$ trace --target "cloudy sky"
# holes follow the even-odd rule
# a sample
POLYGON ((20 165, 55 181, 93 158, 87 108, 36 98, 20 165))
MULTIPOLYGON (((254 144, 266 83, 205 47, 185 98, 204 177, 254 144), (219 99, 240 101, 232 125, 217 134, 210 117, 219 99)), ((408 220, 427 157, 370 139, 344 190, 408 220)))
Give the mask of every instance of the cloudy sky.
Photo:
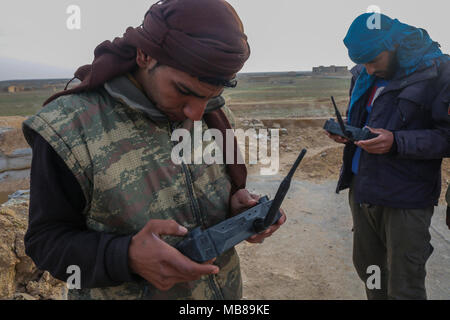
MULTIPOLYGON (((252 56, 242 71, 247 72, 280 71, 306 71, 317 65, 354 65, 348 58, 342 41, 351 22, 358 15, 366 11, 370 5, 377 5, 382 12, 403 22, 426 29, 434 40, 441 43, 443 52, 450 53, 449 20, 450 0, 370 0, 348 0, 344 1, 322 0, 307 1, 295 0, 229 0, 243 20, 252 50, 252 56)), ((15 0, 2 3, 0 14, 0 80, 13 79, 60 77, 70 77, 78 66, 92 62, 94 48, 104 40, 112 40, 117 36, 121 36, 127 27, 140 25, 146 11, 155 0, 130 0, 126 1, 108 0, 42 0, 36 1, 15 0), (81 12, 81 30, 68 30, 66 23, 70 14, 65 12, 70 5, 77 5, 81 12)))

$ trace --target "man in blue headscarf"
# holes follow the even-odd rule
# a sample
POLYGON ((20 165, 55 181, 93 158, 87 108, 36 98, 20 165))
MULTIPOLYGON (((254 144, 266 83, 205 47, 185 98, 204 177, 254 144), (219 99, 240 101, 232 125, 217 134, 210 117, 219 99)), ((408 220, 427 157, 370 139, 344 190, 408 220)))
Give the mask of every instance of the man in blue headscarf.
POLYGON ((438 202, 441 190, 441 159, 450 155, 450 57, 442 53, 437 42, 433 41, 424 29, 416 28, 378 13, 380 23, 377 27, 370 22, 377 13, 365 13, 356 18, 350 27, 344 41, 350 57, 357 65, 352 71, 351 97, 347 117, 348 124, 361 128, 366 126, 379 136, 369 140, 352 143, 340 137, 330 135, 336 142, 345 143, 343 166, 336 192, 350 187, 349 198, 354 226, 353 262, 360 278, 366 283, 366 291, 369 299, 426 299, 425 280, 425 264, 433 250, 430 241, 429 228, 434 209, 438 202), (376 278, 378 269, 380 274, 380 282, 376 278))

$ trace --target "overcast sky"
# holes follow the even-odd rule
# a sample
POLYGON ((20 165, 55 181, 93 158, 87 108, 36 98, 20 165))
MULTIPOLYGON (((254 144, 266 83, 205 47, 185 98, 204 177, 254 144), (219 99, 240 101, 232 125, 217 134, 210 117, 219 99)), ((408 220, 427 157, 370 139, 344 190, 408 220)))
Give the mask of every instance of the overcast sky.
MULTIPOLYGON (((317 65, 343 65, 352 66, 342 41, 348 28, 355 17, 364 12, 371 5, 377 5, 386 14, 403 22, 426 29, 434 40, 441 43, 443 52, 450 53, 449 20, 450 0, 375 0, 371 1, 359 0, 334 1, 330 0, 229 0, 242 19, 253 53, 242 72, 282 71, 306 71, 317 65)), ((0 80, 19 78, 54 77, 58 75, 70 77, 78 66, 91 63, 95 47, 104 40, 112 40, 117 36, 121 36, 127 27, 140 25, 146 11, 155 0, 130 0, 126 1, 108 0, 42 0, 36 1, 14 0, 3 1, 0 13, 0 80), (77 5, 81 10, 81 30, 69 30, 65 24, 70 15, 65 12, 70 5, 77 5), (49 66, 47 75, 45 66, 49 66)))

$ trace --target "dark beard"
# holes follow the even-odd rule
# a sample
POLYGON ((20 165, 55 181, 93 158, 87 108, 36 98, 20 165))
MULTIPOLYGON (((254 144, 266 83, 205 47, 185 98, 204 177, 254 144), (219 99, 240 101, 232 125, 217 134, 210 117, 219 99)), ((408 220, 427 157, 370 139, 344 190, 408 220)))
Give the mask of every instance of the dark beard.
POLYGON ((395 51, 390 58, 389 64, 386 72, 384 76, 384 79, 389 80, 393 78, 396 73, 398 69, 397 51, 395 51))

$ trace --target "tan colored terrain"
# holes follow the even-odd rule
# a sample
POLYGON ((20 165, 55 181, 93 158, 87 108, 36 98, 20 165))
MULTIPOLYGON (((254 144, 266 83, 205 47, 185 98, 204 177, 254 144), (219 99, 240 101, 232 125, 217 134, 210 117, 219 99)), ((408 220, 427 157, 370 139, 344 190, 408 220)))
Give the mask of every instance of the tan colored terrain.
POLYGON ((39 270, 25 252, 24 241, 24 236, 27 229, 28 221, 28 210, 29 202, 26 195, 24 197, 13 199, 0 206, 0 299, 32 300, 43 299, 61 299, 65 297, 66 293, 65 284, 51 277, 49 273, 39 270))

